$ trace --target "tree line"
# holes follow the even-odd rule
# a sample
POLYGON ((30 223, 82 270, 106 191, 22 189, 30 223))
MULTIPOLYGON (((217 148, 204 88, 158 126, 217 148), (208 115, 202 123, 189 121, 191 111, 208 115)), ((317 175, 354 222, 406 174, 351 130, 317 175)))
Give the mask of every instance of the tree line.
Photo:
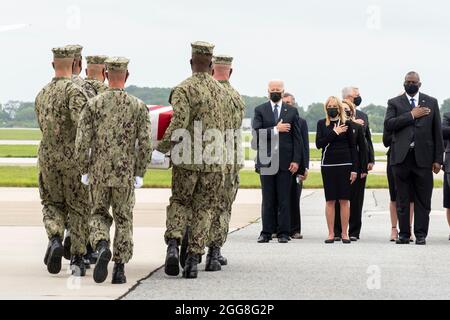
MULTIPOLYGON (((38 128, 33 102, 10 101, 0 105, 0 127, 6 128, 10 127, 31 128, 38 128)), ((171 89, 169 88, 153 88, 133 86, 128 86, 126 91, 142 100, 147 104, 154 105, 168 105, 168 101, 171 89)), ((306 120, 308 124, 309 131, 315 131, 317 122, 324 117, 324 107, 323 103, 313 103, 307 107, 297 106, 300 116, 306 120)), ((381 133, 383 130, 383 124, 386 110, 385 106, 371 104, 360 109, 368 114, 370 125, 373 132, 381 133)), ((255 107, 267 101, 267 97, 258 97, 243 95, 243 99, 246 105, 245 118, 252 118, 255 107)), ((450 112, 450 98, 442 102, 441 109, 442 113, 450 112)))

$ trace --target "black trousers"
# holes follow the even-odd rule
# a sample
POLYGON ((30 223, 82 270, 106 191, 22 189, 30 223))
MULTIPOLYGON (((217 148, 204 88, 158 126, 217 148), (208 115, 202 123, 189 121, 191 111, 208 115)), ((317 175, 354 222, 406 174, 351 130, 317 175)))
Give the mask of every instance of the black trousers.
POLYGON ((301 233, 301 217, 300 200, 302 192, 303 186, 303 182, 297 183, 297 179, 295 175, 292 178, 291 188, 290 201, 290 222, 291 226, 290 235, 292 236, 297 233, 301 233))
POLYGON ((261 234, 270 237, 276 232, 279 236, 290 236, 290 195, 292 179, 292 174, 288 171, 280 171, 275 175, 260 175, 262 190, 262 221, 263 229, 261 234))
MULTIPOLYGON (((351 187, 350 211, 349 230, 349 236, 352 237, 360 238, 360 236, 362 225, 362 215, 367 178, 362 179, 359 173, 357 179, 351 187)), ((340 210, 340 203, 336 201, 335 210, 335 224, 334 231, 336 236, 340 237, 342 233, 341 221, 340 210)))
POLYGON ((393 170, 397 192, 397 212, 400 229, 399 237, 403 239, 409 239, 411 235, 410 214, 410 188, 414 188, 414 233, 417 238, 426 238, 428 234, 431 206, 431 201, 433 189, 433 175, 431 167, 427 168, 419 167, 416 162, 414 150, 412 148, 403 163, 393 166, 393 170))

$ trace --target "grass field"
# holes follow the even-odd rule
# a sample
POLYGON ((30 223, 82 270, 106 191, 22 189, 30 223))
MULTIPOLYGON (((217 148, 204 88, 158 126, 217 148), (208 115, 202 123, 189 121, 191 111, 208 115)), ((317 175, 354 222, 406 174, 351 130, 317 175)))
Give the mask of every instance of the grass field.
MULTIPOLYGON (((0 129, 0 140, 41 140, 41 133, 39 130, 31 129, 0 129)), ((382 143, 382 135, 373 135, 372 138, 373 143, 382 143)), ((247 132, 243 134, 243 141, 251 141, 251 133, 247 132)), ((310 143, 315 143, 315 134, 309 134, 310 143)))
POLYGON ((40 130, 26 129, 0 129, 0 140, 30 140, 37 141, 41 140, 41 134, 40 130))
MULTIPOLYGON (((37 187, 38 177, 37 167, 0 166, 0 187, 37 187)), ((146 188, 170 188, 171 184, 171 171, 159 170, 148 170, 144 180, 146 188)), ((255 172, 248 170, 241 171, 241 187, 246 189, 253 188, 260 188, 259 176, 255 172)), ((368 188, 374 189, 383 188, 387 188, 387 180, 386 175, 370 175, 368 179, 368 188)), ((321 174, 315 172, 310 174, 308 179, 305 183, 305 188, 314 189, 318 189, 323 187, 321 174)), ((435 184, 436 188, 442 188, 442 181, 436 179, 435 184)))
POLYGON ((33 158, 37 157, 38 146, 36 145, 0 145, 0 158, 33 158))

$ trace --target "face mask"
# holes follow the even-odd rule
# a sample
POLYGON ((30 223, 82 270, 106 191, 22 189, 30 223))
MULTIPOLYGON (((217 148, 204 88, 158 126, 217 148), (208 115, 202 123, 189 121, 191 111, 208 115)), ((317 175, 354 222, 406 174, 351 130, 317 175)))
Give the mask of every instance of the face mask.
POLYGON ((276 103, 280 102, 280 101, 282 98, 282 93, 278 92, 274 92, 270 93, 270 98, 272 102, 276 103))
POLYGON ((328 116, 333 119, 334 118, 336 118, 339 114, 338 108, 331 108, 327 109, 328 116))
POLYGON ((352 112, 350 110, 346 110, 345 113, 347 118, 351 118, 352 116, 352 112))
POLYGON ((354 98, 354 103, 357 107, 361 105, 362 101, 362 99, 359 95, 358 97, 354 98))
POLYGON ((419 86, 416 84, 405 84, 404 86, 405 90, 408 95, 412 96, 418 93, 419 89, 419 86))

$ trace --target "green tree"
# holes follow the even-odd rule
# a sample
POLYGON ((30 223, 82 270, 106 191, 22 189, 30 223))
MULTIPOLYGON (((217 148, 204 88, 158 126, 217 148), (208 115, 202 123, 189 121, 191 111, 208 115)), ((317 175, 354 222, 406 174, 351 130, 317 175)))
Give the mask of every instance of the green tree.
POLYGON ((446 113, 450 112, 450 98, 445 100, 444 100, 441 106, 441 115, 445 113, 446 113))
POLYGON ((321 119, 325 118, 324 108, 324 104, 322 103, 312 103, 312 104, 308 106, 305 117, 304 117, 307 122, 309 131, 314 132, 316 131, 317 126, 317 122, 321 119))
POLYGON ((385 115, 386 113, 386 107, 378 105, 371 104, 361 109, 364 112, 368 115, 370 125, 370 129, 375 133, 383 133, 385 115))

